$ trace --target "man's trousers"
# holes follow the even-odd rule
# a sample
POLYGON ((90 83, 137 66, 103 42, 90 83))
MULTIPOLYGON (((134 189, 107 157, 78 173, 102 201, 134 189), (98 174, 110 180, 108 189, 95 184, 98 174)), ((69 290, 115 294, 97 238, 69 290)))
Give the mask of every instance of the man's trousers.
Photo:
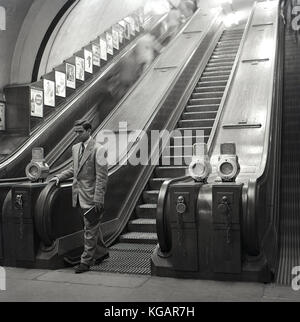
POLYGON ((80 209, 80 212, 83 217, 84 221, 84 251, 81 257, 81 263, 86 264, 84 265, 92 266, 95 262, 97 260, 104 256, 108 253, 107 247, 105 245, 103 238, 103 234, 101 230, 101 219, 104 215, 99 215, 99 222, 91 224, 83 215, 89 210, 80 209))

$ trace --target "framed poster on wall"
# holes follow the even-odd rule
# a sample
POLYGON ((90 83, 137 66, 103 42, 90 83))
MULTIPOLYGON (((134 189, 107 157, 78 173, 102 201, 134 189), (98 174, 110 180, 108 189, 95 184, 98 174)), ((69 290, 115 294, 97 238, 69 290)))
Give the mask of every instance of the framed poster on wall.
POLYGON ((84 49, 84 53, 85 67, 85 72, 92 74, 93 72, 93 55, 91 51, 84 49))
POLYGON ((130 23, 128 21, 124 20, 125 30, 125 38, 128 40, 130 40, 131 35, 130 28, 130 23))
POLYGON ((62 72, 58 71, 55 71, 55 84, 56 96, 64 98, 66 97, 66 74, 62 72))
POLYGON ((112 26, 112 32, 113 48, 115 48, 117 50, 119 50, 119 31, 115 25, 113 28, 112 26))
POLYGON ((112 34, 109 32, 106 33, 107 48, 107 52, 108 54, 113 55, 113 41, 112 34))
POLYGON ((34 117, 43 118, 44 114, 43 105, 44 100, 43 93, 43 92, 44 91, 32 88, 30 89, 31 111, 31 116, 34 117))
POLYGON ((130 35, 135 36, 135 20, 131 17, 127 17, 126 19, 125 17, 125 21, 129 24, 129 29, 130 35))
POLYGON ((76 69, 76 79, 81 80, 79 81, 84 81, 85 79, 85 73, 84 75, 85 69, 85 60, 83 58, 79 57, 75 57, 76 69))
POLYGON ((45 79, 43 80, 44 94, 44 105, 52 107, 55 107, 55 82, 50 80, 45 79))
POLYGON ((133 18, 135 22, 135 30, 138 34, 140 31, 140 23, 139 18, 137 14, 134 14, 133 18))
POLYGON ((99 46, 95 44, 92 45, 93 57, 93 64, 98 67, 100 67, 101 61, 101 59, 100 46, 99 46))
POLYGON ((105 61, 107 61, 107 43, 105 39, 104 38, 100 38, 99 42, 100 44, 100 51, 101 59, 105 61))
POLYGON ((125 24, 124 26, 119 22, 118 24, 119 38, 120 43, 122 44, 124 40, 125 32, 125 24))
POLYGON ((74 65, 67 63, 66 64, 66 85, 67 87, 72 89, 76 89, 76 79, 75 77, 76 69, 75 65, 74 65))
POLYGON ((145 9, 141 8, 138 10, 138 13, 139 23, 142 28, 144 25, 145 19, 144 10, 145 9))
POLYGON ((0 102, 0 131, 4 131, 6 130, 5 119, 5 108, 6 106, 4 102, 0 102))

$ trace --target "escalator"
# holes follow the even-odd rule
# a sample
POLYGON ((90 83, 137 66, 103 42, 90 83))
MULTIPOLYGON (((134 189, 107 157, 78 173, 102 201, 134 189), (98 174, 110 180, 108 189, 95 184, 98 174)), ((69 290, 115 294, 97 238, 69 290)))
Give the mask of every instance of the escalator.
MULTIPOLYGON (((173 130, 184 107, 182 100, 187 101, 190 94, 207 63, 224 28, 218 14, 199 10, 186 25, 155 62, 130 95, 127 95, 102 123, 95 127, 93 138, 106 131, 120 136, 120 122, 126 120, 128 127, 127 131, 129 135, 137 129, 143 129, 145 133, 149 133, 153 130, 173 130), (153 86, 155 80, 161 86, 153 86), (174 51, 181 53, 176 56, 173 55, 174 51)), ((75 215, 70 217, 73 212, 70 195, 73 184, 69 181, 56 188, 53 184, 18 184, 14 186, 4 201, 2 219, 3 261, 6 266, 52 268, 62 267, 64 253, 75 257, 82 252, 76 248, 82 248, 82 220, 75 215), (26 224, 34 231, 28 234, 23 233, 24 216, 27 220, 26 224), (23 247, 28 248, 28 252, 24 251, 23 247)), ((125 161, 136 154, 141 141, 134 137, 121 148, 127 153, 110 166, 106 203, 107 211, 103 219, 104 238, 108 245, 112 245, 120 235, 127 225, 142 190, 151 176, 155 166, 146 167, 141 165, 135 166, 125 161)), ((71 161, 65 152, 64 157, 57 163, 58 167, 52 170, 53 174, 60 172, 69 166, 71 161)), ((71 135, 65 139, 68 144, 63 143, 57 148, 64 149, 73 144, 71 135)), ((153 244, 148 244, 148 255, 153 249, 153 244)), ((57 159, 54 152, 53 160, 57 159)), ((146 259, 149 264, 149 254, 146 259)))
MULTIPOLYGON (((194 178, 187 176, 175 179, 163 184, 158 201, 157 229, 159 245, 151 256, 151 274, 162 276, 229 281, 247 281, 267 283, 274 281, 278 257, 279 228, 280 214, 280 186, 282 107, 283 23, 278 1, 255 3, 247 24, 240 52, 229 84, 208 143, 208 153, 196 152, 194 162, 198 165, 203 176, 194 178), (207 175, 211 165, 212 172, 207 175), (208 158, 210 166, 206 164, 208 158), (200 169, 206 169, 206 173, 200 169)), ((289 235, 286 245, 292 241, 289 235)))
POLYGON ((293 277, 292 272, 293 268, 299 266, 300 262, 300 206, 299 202, 300 190, 300 179, 299 164, 300 160, 299 147, 300 130, 299 129, 300 115, 299 111, 300 97, 300 81, 299 77, 300 73, 300 67, 299 44, 295 41, 294 32, 290 30, 286 26, 285 37, 285 51, 283 111, 282 146, 281 188, 281 200, 280 215, 281 213, 279 244, 280 248, 279 255, 279 261, 276 281, 278 284, 291 286, 293 277))
POLYGON ((131 219, 130 220, 125 231, 119 238, 118 243, 111 247, 110 252, 111 256, 109 260, 96 267, 91 268, 95 271, 105 271, 122 273, 141 274, 151 274, 150 259, 151 255, 158 242, 156 231, 156 221, 157 203, 161 187, 164 182, 171 179, 184 176, 192 157, 192 145, 197 142, 208 142, 218 111, 220 105, 234 64, 244 31, 243 29, 224 30, 219 40, 206 67, 199 80, 177 125, 175 133, 183 133, 181 142, 189 142, 190 146, 183 144, 183 146, 178 146, 178 141, 174 135, 160 160, 160 164, 155 170, 143 193, 131 219), (182 152, 190 151, 190 156, 179 155, 175 152, 179 150, 182 152), (178 162, 184 165, 177 166, 178 162))

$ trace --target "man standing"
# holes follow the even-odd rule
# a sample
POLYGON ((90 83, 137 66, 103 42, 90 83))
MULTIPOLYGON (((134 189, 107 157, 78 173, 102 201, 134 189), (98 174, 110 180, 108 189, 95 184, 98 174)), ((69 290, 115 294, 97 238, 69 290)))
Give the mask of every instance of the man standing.
POLYGON ((93 264, 98 264, 110 256, 103 240, 103 235, 100 228, 100 222, 104 213, 104 200, 108 178, 108 168, 105 156, 105 149, 99 144, 94 141, 91 136, 92 128, 91 124, 86 121, 77 121, 74 128, 75 132, 78 137, 78 144, 74 145, 72 150, 73 158, 73 164, 71 168, 56 176, 50 181, 55 181, 57 185, 62 181, 69 179, 73 177, 72 195, 73 207, 77 208, 84 217, 84 252, 81 258, 81 264, 75 270, 76 274, 87 272, 93 264), (84 216, 91 209, 96 210, 90 212, 94 215, 92 221, 90 216, 84 216))

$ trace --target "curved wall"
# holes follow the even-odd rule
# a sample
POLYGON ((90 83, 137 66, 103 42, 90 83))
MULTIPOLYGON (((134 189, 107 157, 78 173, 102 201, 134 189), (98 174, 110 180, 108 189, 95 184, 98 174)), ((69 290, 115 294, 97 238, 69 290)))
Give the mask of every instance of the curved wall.
MULTIPOLYGON (((52 22, 58 13, 67 2, 69 0, 35 0, 27 14, 18 37, 14 52, 11 68, 10 83, 15 84, 26 83, 31 82, 32 74, 36 56, 47 31, 52 22)), ((18 0, 19 3, 24 0, 18 0)))
POLYGON ((33 0, 1 0, 0 5, 6 9, 6 31, 0 31, 0 99, 2 99, 2 88, 10 83, 10 76, 12 60, 13 55, 15 47, 19 32, 25 17, 29 9, 32 4, 33 0))
POLYGON ((49 42, 42 59, 39 72, 39 76, 51 71, 53 67, 60 65, 63 61, 71 56, 114 24, 134 11, 145 4, 147 0, 80 0, 69 13, 56 31, 49 42))

